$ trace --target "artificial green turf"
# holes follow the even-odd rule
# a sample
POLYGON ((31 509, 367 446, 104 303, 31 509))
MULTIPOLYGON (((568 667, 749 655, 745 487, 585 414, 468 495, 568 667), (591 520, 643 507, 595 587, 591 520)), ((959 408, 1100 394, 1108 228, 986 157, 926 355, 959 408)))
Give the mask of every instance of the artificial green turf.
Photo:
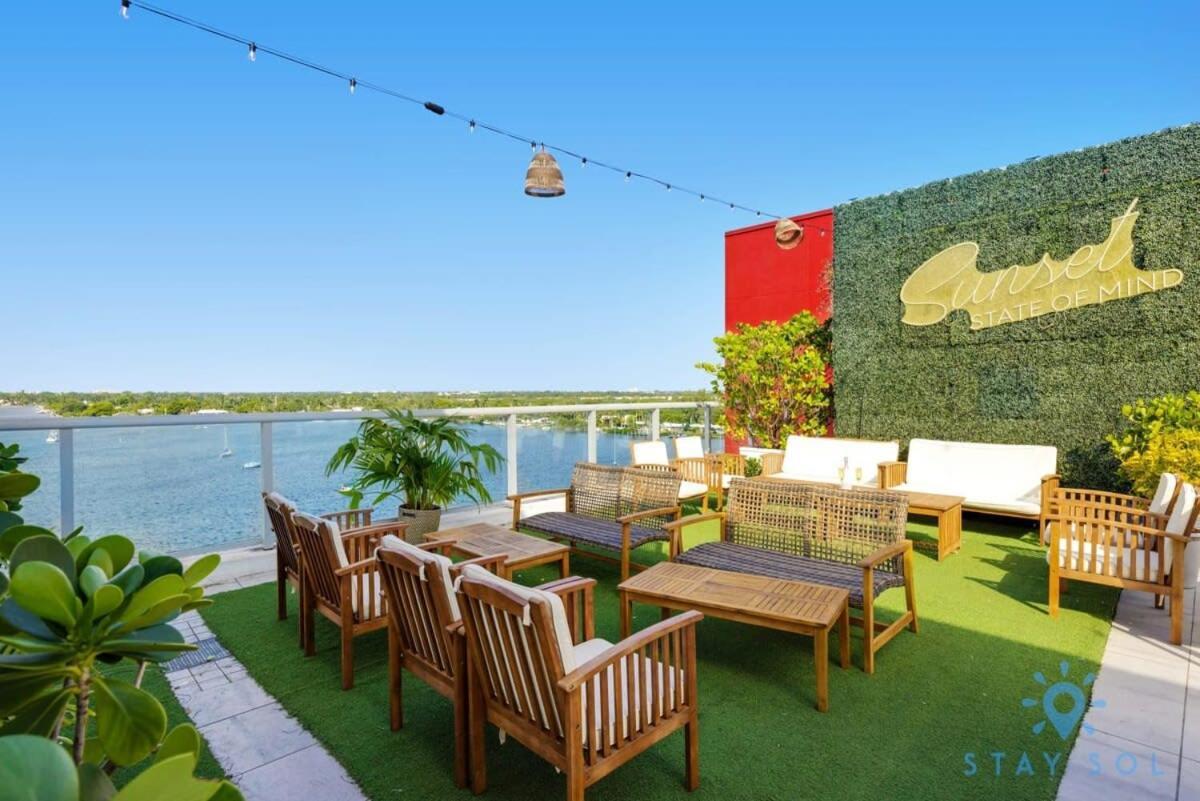
MULTIPOLYGON (((701 788, 690 797, 763 801, 834 797, 842 799, 1053 799, 1071 746, 1050 727, 1037 736, 1030 729, 1043 716, 1041 707, 1023 708, 1022 698, 1039 697, 1034 671, 1051 675, 1065 659, 1076 681, 1097 668, 1118 594, 1099 587, 1073 585, 1057 621, 1046 615, 1047 566, 1031 528, 968 519, 961 552, 940 563, 922 551, 915 556, 919 634, 904 632, 878 653, 876 675, 862 673, 859 635, 853 637, 853 667, 844 672, 831 664, 829 713, 816 712, 811 639, 713 619, 703 621, 698 634, 701 725, 701 788), (1028 752, 1034 775, 1015 775, 1021 752, 1028 752), (977 776, 965 777, 967 751, 976 754, 977 776), (1062 753, 1052 776, 1041 753, 1062 753), (1005 752, 1001 776, 995 776, 993 752, 1005 752)), ((452 785, 452 713, 449 703, 406 674, 404 730, 394 733, 388 729, 385 633, 358 639, 355 689, 341 691, 336 630, 318 617, 316 657, 305 659, 296 646, 296 617, 277 622, 273 584, 223 594, 204 615, 210 627, 251 674, 330 750, 372 799, 471 797, 452 785)), ((587 791, 592 800, 683 798, 683 737, 671 736, 587 791)), ((492 729, 488 736, 489 798, 499 800, 562 796, 565 779, 511 738, 502 746, 492 729)), ((619 633, 615 567, 581 557, 572 559, 574 573, 597 577, 596 618, 598 635, 614 641, 619 633)), ((893 589, 881 597, 879 609, 903 609, 903 589, 893 589)), ((637 607, 635 629, 659 620, 656 609, 637 607)), ((523 584, 554 578, 550 568, 519 574, 523 584)), ((913 537, 928 540, 934 528, 914 523, 913 537)))

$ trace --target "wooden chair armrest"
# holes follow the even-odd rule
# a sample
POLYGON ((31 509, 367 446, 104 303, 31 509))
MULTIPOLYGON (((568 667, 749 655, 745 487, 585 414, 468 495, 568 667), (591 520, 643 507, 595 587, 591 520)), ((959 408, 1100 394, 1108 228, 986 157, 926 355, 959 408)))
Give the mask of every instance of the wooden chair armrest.
POLYGON ((901 541, 882 547, 873 552, 858 562, 858 567, 863 569, 874 568, 881 562, 894 557, 912 549, 912 542, 906 539, 901 541))
POLYGON ((465 560, 452 564, 450 570, 452 577, 457 577, 467 565, 476 565, 482 567, 490 572, 494 574, 498 574, 497 567, 504 564, 507 559, 507 554, 494 554, 492 555, 477 557, 465 560))
POLYGON ((507 500, 512 501, 528 499, 529 498, 561 494, 565 494, 570 491, 570 487, 564 488, 538 490, 521 493, 512 494, 507 496, 507 500))
POLYGON ((766 477, 782 471, 785 454, 776 452, 769 452, 761 455, 759 459, 761 470, 760 476, 766 477))
POLYGON ((727 515, 723 512, 709 512, 709 513, 689 515, 663 524, 664 529, 670 531, 682 529, 691 525, 712 520, 724 520, 727 515))
POLYGON ((594 621, 594 589, 597 583, 595 579, 573 576, 539 584, 537 589, 555 594, 562 599, 567 615, 568 627, 571 632, 572 641, 576 643, 595 638, 594 621), (578 601, 579 611, 582 615, 582 631, 578 625, 577 607, 576 598, 578 601))
POLYGON ((878 464, 878 483, 880 489, 887 489, 905 482, 907 477, 907 463, 902 461, 895 461, 891 462, 882 462, 878 464))
POLYGON ((377 569, 378 563, 374 557, 372 557, 361 560, 341 568, 334 570, 334 575, 340 579, 345 576, 349 576, 355 573, 367 573, 377 569))
POLYGON ((623 524, 636 522, 638 520, 650 517, 658 517, 670 515, 678 516, 682 510, 680 506, 677 505, 673 506, 661 507, 633 513, 616 518, 616 522, 623 524))
MULTIPOLYGON (((619 664, 621 659, 630 655, 649 644, 677 630, 693 627, 705 617, 699 612, 693 610, 685 612, 651 626, 631 635, 577 668, 558 681, 558 688, 565 693, 574 693, 589 679, 608 667, 619 664)), ((684 660, 687 661, 686 648, 684 660)))
POLYGON ((388 534, 393 534, 403 539, 409 523, 392 520, 351 529, 342 532, 343 543, 349 539, 365 537, 372 537, 379 539, 388 534))

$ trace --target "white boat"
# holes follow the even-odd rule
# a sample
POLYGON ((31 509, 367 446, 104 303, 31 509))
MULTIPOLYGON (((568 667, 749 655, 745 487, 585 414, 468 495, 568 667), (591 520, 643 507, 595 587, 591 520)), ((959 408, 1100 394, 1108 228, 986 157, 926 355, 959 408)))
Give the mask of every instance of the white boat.
POLYGON ((251 461, 243 463, 243 469, 257 469, 261 467, 261 463, 257 461, 251 461))
POLYGON ((233 452, 229 445, 228 430, 228 426, 224 430, 224 448, 219 457, 224 458, 232 456, 233 452))
POLYGON ((57 430, 53 430, 48 433, 45 442, 52 444, 59 442, 59 433, 57 430))

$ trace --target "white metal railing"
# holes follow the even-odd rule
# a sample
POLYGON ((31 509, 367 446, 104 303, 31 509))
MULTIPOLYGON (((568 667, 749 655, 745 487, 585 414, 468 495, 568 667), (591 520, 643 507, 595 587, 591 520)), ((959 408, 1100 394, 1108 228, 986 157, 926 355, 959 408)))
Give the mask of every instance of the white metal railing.
MULTIPOLYGON (((260 477, 262 492, 274 490, 273 424, 329 420, 358 420, 368 417, 383 417, 385 412, 377 410, 312 413, 302 412, 192 414, 147 416, 119 415, 108 417, 52 417, 48 416, 0 417, 0 431, 57 430, 60 468, 60 529, 65 532, 75 528, 74 431, 81 429, 129 428, 214 424, 225 425, 247 425, 257 423, 260 427, 260 477)), ((598 435, 597 414, 609 411, 650 411, 649 435, 652 440, 660 439, 661 409, 701 409, 703 413, 703 440, 708 444, 712 433, 712 410, 717 404, 710 402, 643 402, 434 409, 411 409, 419 417, 506 418, 506 465, 508 494, 518 493, 518 415, 571 414, 586 413, 587 429, 587 461, 596 463, 598 435)), ((264 511, 262 543, 268 547, 273 540, 264 511)))

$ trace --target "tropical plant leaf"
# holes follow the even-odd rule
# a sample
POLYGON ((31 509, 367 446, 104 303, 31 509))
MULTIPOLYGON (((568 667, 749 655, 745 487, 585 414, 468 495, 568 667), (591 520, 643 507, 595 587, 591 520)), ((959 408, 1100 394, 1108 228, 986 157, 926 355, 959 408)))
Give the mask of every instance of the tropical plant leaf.
POLYGON ((43 527, 30 525, 21 523, 8 528, 0 534, 0 558, 9 559, 17 545, 22 541, 31 537, 46 536, 56 538, 54 532, 43 527))
POLYGON ((182 577, 183 571, 182 563, 177 558, 167 555, 157 555, 143 562, 142 565, 145 570, 145 582, 149 583, 163 576, 174 575, 182 577))
POLYGON ((96 764, 85 762, 78 767, 80 791, 79 789, 79 801, 110 801, 116 794, 116 789, 108 775, 96 764))
POLYGON ((48 653, 31 653, 27 654, 17 653, 0 653, 0 668, 5 668, 16 671, 37 671, 56 666, 61 666, 68 660, 60 654, 48 653))
POLYGON ((47 737, 52 733, 68 703, 75 696, 70 688, 53 687, 37 696, 0 727, 0 737, 16 734, 30 734, 47 737))
POLYGON ((9 511, 5 510, 0 512, 0 533, 16 525, 20 525, 24 522, 21 516, 9 511))
POLYGON ((133 563, 128 565, 109 581, 110 584, 122 590, 126 597, 132 596, 137 589, 142 586, 144 579, 144 569, 139 563, 133 563))
POLYGON ((90 542, 79 554, 77 560, 80 568, 89 563, 92 555, 96 550, 103 549, 111 560, 111 568, 107 571, 110 577, 125 569, 133 560, 135 552, 135 546, 129 538, 118 534, 109 534, 90 542))
POLYGON ((14 672, 14 678, 0 685, 0 719, 11 716, 29 704, 35 702, 43 693, 60 689, 63 682, 62 677, 53 673, 28 673, 14 672))
POLYGON ((148 581, 134 593, 118 619, 123 624, 128 621, 140 617, 153 607, 170 597, 184 594, 186 589, 181 575, 162 575, 152 581, 148 581))
POLYGON ((26 496, 37 490, 41 482, 40 478, 35 475, 18 472, 9 472, 0 475, 0 498, 11 499, 18 499, 26 496))
POLYGON ((9 583, 8 575, 0 569, 0 600, 7 594, 9 583))
POLYGON ((94 564, 90 564, 82 570, 79 576, 79 585, 85 595, 91 598, 102 587, 107 586, 108 577, 102 568, 94 564))
POLYGON ((40 535, 24 539, 15 546, 9 559, 11 570, 15 573, 21 565, 27 562, 46 562, 58 567, 71 582, 73 587, 76 577, 76 566, 74 558, 68 548, 53 535, 40 535))
POLYGON ((194 587, 207 577, 219 566, 221 559, 219 554, 214 553, 202 557, 183 571, 183 578, 186 586, 190 588, 194 587))
POLYGON ((180 724, 169 731, 155 755, 154 762, 158 763, 170 758, 185 754, 190 755, 192 759, 190 770, 194 770, 198 761, 202 746, 202 739, 197 729, 192 724, 180 724))
POLYGON ((40 617, 25 609, 12 597, 0 604, 0 618, 19 631, 46 641, 60 641, 61 637, 48 626, 40 617))
POLYGON ((104 651, 112 653, 120 653, 127 656, 135 656, 156 662, 168 661, 181 652, 195 650, 196 646, 186 643, 182 635, 172 625, 160 624, 134 631, 121 639, 111 640, 104 644, 104 651))
MULTIPOLYGON (((223 789, 224 782, 206 781, 193 776, 193 756, 181 754, 153 764, 118 792, 112 801, 161 801, 166 798, 175 801, 208 801, 223 789)), ((231 801, 242 798, 238 792, 235 796, 221 795, 221 801, 231 801)))
POLYGON ((23 735, 0 738, 0 788, 20 788, 24 798, 40 801, 80 801, 79 781, 75 766, 63 748, 57 744, 43 737, 23 735))
POLYGON ((165 623, 178 615, 191 600, 190 595, 182 594, 170 596, 144 612, 137 617, 130 619, 125 619, 114 632, 122 634, 156 624, 165 623))
POLYGON ((112 584, 107 584, 98 589, 87 604, 93 607, 91 611, 94 620, 100 619, 117 609, 124 600, 124 594, 119 587, 112 584))
POLYGON ((93 682, 98 736, 109 758, 117 765, 131 765, 143 759, 158 745, 166 731, 166 714, 161 704, 150 694, 125 681, 109 677, 95 676, 93 682))
POLYGON ((64 543, 77 561, 77 566, 80 554, 87 548, 90 543, 89 537, 80 535, 68 540, 64 540, 64 543))
POLYGON ((46 562, 25 562, 16 569, 11 579, 10 593, 22 607, 39 616, 69 628, 75 624, 82 609, 82 604, 76 596, 70 580, 57 566, 46 562))
POLYGON ((87 565, 97 567, 103 571, 106 580, 116 573, 112 558, 106 549, 101 546, 92 550, 90 554, 87 558, 87 565))

